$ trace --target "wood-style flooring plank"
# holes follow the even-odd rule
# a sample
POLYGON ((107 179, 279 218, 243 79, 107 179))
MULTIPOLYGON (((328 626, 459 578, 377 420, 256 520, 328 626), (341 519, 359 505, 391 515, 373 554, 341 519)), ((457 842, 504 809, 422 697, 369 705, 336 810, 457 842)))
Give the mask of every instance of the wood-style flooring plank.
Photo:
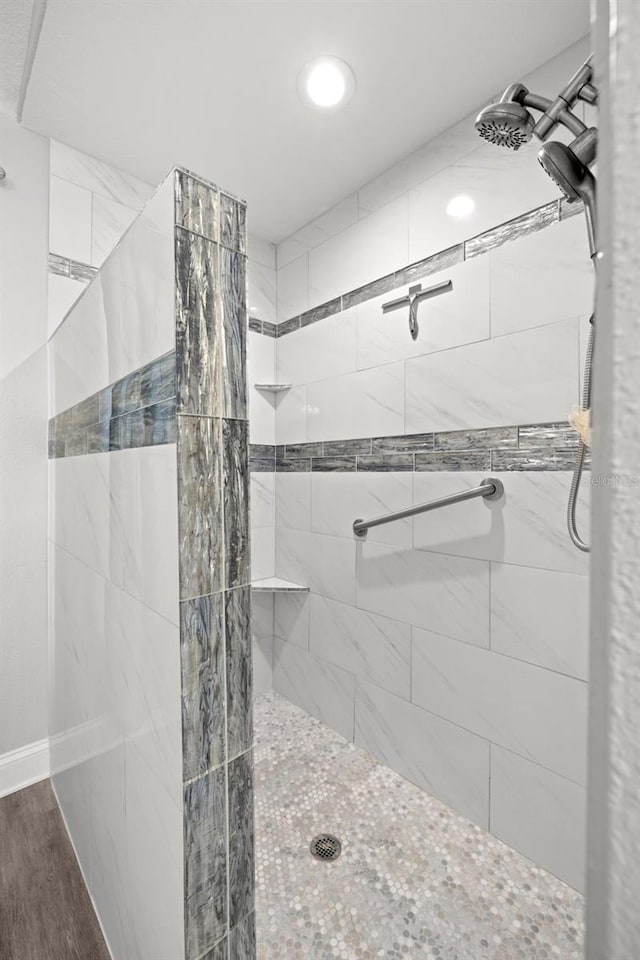
POLYGON ((0 960, 111 960, 105 943, 49 781, 43 781, 0 800, 0 960))

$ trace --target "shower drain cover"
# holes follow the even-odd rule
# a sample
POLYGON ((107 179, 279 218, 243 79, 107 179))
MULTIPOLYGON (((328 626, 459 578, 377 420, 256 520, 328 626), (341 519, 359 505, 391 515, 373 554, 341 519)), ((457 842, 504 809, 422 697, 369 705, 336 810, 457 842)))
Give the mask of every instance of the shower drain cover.
POLYGON ((340 840, 334 836, 329 834, 320 834, 311 841, 310 848, 310 852, 316 859, 327 862, 338 860, 342 850, 342 846, 340 840))

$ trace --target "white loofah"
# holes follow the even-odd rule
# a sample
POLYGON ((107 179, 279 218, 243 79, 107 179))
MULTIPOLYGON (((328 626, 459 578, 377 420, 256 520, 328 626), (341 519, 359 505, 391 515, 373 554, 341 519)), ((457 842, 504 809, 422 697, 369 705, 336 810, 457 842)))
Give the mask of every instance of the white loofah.
POLYGON ((569 423, 581 437, 586 446, 590 446, 590 435, 591 431, 590 422, 590 410, 579 407, 575 407, 569 417, 569 423))

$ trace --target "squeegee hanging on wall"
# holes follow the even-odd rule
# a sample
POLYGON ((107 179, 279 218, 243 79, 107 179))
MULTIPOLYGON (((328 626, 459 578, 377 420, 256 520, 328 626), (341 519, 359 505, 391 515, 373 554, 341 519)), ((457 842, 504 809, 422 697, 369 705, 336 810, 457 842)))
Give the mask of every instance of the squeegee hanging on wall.
POLYGON ((408 295, 382 305, 383 314, 396 310, 409 305, 409 327, 412 339, 417 340, 419 329, 417 315, 420 302, 453 290, 453 281, 446 281, 423 290, 420 283, 409 288, 408 295))

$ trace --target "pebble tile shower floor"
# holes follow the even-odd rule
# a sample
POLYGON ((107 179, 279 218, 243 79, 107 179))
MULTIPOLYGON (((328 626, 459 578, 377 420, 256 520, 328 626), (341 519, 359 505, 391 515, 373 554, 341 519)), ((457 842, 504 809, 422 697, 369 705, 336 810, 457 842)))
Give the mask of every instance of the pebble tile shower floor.
POLYGON ((582 899, 579 894, 443 804, 376 761, 278 695, 269 692, 256 701, 256 755, 257 912, 258 960, 424 960, 554 960, 582 960, 582 899), (331 864, 312 858, 308 845, 321 832, 333 833, 343 842, 342 856, 331 864))

